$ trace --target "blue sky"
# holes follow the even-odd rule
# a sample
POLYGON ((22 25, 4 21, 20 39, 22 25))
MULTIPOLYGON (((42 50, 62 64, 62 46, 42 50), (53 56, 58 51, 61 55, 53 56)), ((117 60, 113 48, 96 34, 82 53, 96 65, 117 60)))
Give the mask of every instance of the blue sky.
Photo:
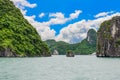
POLYGON ((39 21, 47 21, 49 20, 48 15, 50 13, 60 12, 64 13, 66 17, 68 17, 70 13, 74 12, 76 10, 82 10, 83 12, 78 18, 78 19, 73 20, 65 24, 61 25, 54 25, 50 27, 53 29, 55 29, 56 33, 56 35, 58 35, 61 28, 62 28, 71 23, 73 23, 82 19, 94 19, 94 15, 95 15, 101 12, 116 11, 120 11, 119 7, 120 8, 119 2, 120 4, 120 0, 110 0, 112 1, 108 0, 96 0, 98 1, 94 0, 50 0, 52 1, 46 0, 27 0, 31 3, 37 3, 37 7, 33 9, 27 8, 28 12, 27 11, 27 15, 38 15, 43 12, 46 13, 46 17, 44 17, 41 19, 38 17, 36 17, 36 20, 39 21))
POLYGON ((104 21, 110 19, 114 16, 119 16, 120 14, 120 0, 11 0, 14 1, 15 5, 21 9, 21 11, 26 19, 35 27, 43 40, 54 39, 58 41, 63 41, 71 43, 75 43, 79 42, 85 38, 87 32, 90 28, 99 29, 100 24, 104 21))

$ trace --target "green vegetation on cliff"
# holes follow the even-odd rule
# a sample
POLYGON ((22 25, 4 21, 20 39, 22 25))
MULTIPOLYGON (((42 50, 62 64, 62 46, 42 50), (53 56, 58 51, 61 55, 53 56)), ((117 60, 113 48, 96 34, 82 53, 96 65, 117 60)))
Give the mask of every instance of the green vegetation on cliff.
POLYGON ((66 43, 62 41, 57 42, 54 40, 47 40, 46 42, 48 45, 50 49, 51 53, 55 50, 57 50, 58 51, 60 55, 65 55, 68 50, 71 50, 75 52, 73 53, 80 55, 78 54, 85 55, 91 54, 95 52, 96 52, 96 39, 97 35, 96 37, 96 31, 94 29, 90 29, 87 34, 87 38, 80 42, 81 43, 72 44, 66 43))
POLYGON ((120 16, 116 16, 111 19, 103 22, 100 27, 97 34, 97 56, 100 57, 120 57, 120 16))
POLYGON ((9 0, 0 0, 0 56, 9 56, 5 54, 4 53, 6 49, 9 49, 10 50, 12 54, 15 54, 13 55, 9 55, 12 56, 40 56, 44 55, 49 56, 50 54, 48 46, 43 42, 37 32, 26 19, 25 20, 19 9, 14 6, 13 2, 12 2, 9 0))
POLYGON ((65 55, 67 50, 69 49, 69 45, 71 45, 62 41, 57 42, 54 40, 49 40, 45 41, 48 45, 50 49, 51 53, 53 53, 55 49, 56 50, 58 51, 60 55, 65 55))

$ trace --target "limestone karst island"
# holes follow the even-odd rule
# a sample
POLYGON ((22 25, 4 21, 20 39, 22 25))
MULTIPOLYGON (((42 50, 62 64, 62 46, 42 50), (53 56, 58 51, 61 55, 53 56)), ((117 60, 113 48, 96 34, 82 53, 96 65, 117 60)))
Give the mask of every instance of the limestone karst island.
POLYGON ((0 44, 0 56, 3 57, 23 57, 27 56, 31 57, 43 56, 49 56, 54 53, 54 49, 55 50, 60 54, 58 55, 67 55, 67 51, 70 50, 74 52, 76 56, 77 55, 86 55, 91 54, 95 52, 97 53, 96 55, 100 57, 118 57, 120 56, 119 45, 119 32, 120 34, 119 26, 120 22, 119 21, 120 16, 113 17, 112 19, 105 21, 102 24, 101 22, 100 28, 97 32, 93 29, 90 29, 87 33, 87 37, 83 40, 80 42, 72 44, 66 43, 68 42, 60 41, 50 40, 42 41, 40 36, 36 30, 23 16, 19 9, 15 7, 15 6, 12 1, 6 0, 0 0, 0 8, 1 6, 0 13, 0 44), (96 48, 97 46, 97 50, 96 52, 96 48))
POLYGON ((0 0, 0 80, 120 80, 120 70, 119 72, 120 64, 120 0, 108 0, 110 1, 102 0, 97 0, 99 1, 91 0, 34 0, 0 0))
POLYGON ((97 38, 97 56, 100 57, 120 57, 120 16, 115 16, 117 17, 113 17, 113 18, 102 23, 100 29, 99 28, 97 35, 98 33, 97 38))
POLYGON ((28 57, 37 56, 35 57, 40 56, 50 56, 50 54, 48 46, 42 41, 40 36, 39 36, 37 31, 33 27, 23 16, 19 9, 15 7, 15 5, 9 0, 0 0, 0 56, 3 57, 21 57, 30 56, 28 57))

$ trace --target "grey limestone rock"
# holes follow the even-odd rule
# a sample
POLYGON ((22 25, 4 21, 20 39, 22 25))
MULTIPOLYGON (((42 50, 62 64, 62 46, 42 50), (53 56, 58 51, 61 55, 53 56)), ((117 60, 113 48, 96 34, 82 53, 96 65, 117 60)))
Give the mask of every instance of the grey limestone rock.
POLYGON ((99 30, 98 29, 97 38, 97 54, 95 54, 99 57, 120 57, 120 16, 115 16, 117 17, 114 17, 110 20, 106 21, 102 23, 99 30))

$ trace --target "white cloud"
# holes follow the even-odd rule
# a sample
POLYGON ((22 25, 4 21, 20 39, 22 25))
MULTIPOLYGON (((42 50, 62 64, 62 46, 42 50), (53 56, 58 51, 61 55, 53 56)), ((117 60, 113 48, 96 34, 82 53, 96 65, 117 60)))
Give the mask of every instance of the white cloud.
POLYGON ((73 19, 78 18, 79 14, 83 12, 80 10, 75 10, 75 13, 71 13, 70 16, 69 20, 70 18, 70 20, 73 19))
POLYGON ((32 26, 33 25, 36 29, 40 35, 42 39, 42 40, 53 39, 54 39, 55 35, 56 31, 55 33, 55 30, 51 29, 50 28, 47 24, 46 26, 46 23, 42 23, 35 20, 36 15, 35 17, 35 15, 31 16, 24 16, 29 22, 29 24, 30 22, 32 26))
POLYGON ((99 18, 92 20, 82 20, 72 24, 70 24, 62 29, 61 30, 59 35, 55 37, 57 38, 54 38, 58 41, 64 41, 70 43, 74 43, 79 42, 85 38, 86 38, 87 34, 87 31, 92 28, 96 29, 97 31, 101 23, 105 21, 106 20, 108 20, 115 16, 120 16, 120 13, 118 12, 110 15, 105 15, 107 16, 99 18))
POLYGON ((81 12, 80 10, 76 10, 75 13, 71 13, 69 18, 65 18, 64 14, 60 12, 52 13, 49 14, 50 20, 46 22, 38 22, 34 20, 35 17, 34 16, 30 17, 30 15, 27 19, 37 30, 41 36, 43 40, 51 39, 55 39, 55 35, 56 31, 52 29, 50 29, 51 24, 52 25, 59 24, 63 24, 70 20, 72 20, 76 18, 78 18, 78 17, 81 12))
MULTIPOLYGON (((106 20, 108 20, 115 16, 120 16, 120 13, 118 12, 115 13, 110 15, 105 15, 107 16, 99 18, 92 20, 86 20, 84 19, 79 21, 72 24, 69 24, 69 25, 65 27, 60 30, 60 34, 56 36, 55 35, 56 31, 52 29, 50 29, 50 27, 52 24, 56 24, 54 23, 52 23, 48 25, 47 22, 43 22, 43 23, 35 21, 35 15, 31 16, 26 16, 26 19, 36 28, 38 32, 41 36, 43 40, 51 39, 55 39, 57 41, 64 41, 70 43, 74 43, 79 42, 84 39, 85 39, 87 35, 87 31, 92 28, 96 29, 97 31, 101 23, 105 21, 106 20)), ((52 13, 50 17, 57 17, 58 19, 58 16, 60 20, 61 17, 61 19, 65 18, 63 14, 59 13, 57 13, 57 16, 56 14, 53 15, 52 13), (58 15, 59 14, 59 16, 58 15)), ((57 24, 61 23, 62 25, 62 22, 56 22, 57 24)))
POLYGON ((63 13, 59 12, 55 12, 57 13, 51 13, 49 14, 50 20, 47 22, 45 22, 49 25, 62 24, 66 23, 67 22, 67 18, 65 18, 63 13))
POLYGON ((50 29, 51 24, 52 25, 59 24, 63 24, 70 20, 72 20, 76 18, 78 18, 78 17, 81 12, 80 10, 76 10, 75 13, 71 13, 69 18, 65 18, 64 14, 60 12, 52 13, 49 14, 50 20, 45 22, 39 22, 35 20, 36 15, 35 17, 35 15, 31 16, 25 16, 26 14, 25 15, 26 11, 21 11, 23 12, 25 17, 29 22, 30 23, 36 28, 38 32, 41 36, 42 40, 53 39, 55 39, 55 35, 56 31, 52 29, 50 29))
POLYGON ((59 12, 55 12, 57 13, 51 13, 50 12, 49 17, 60 18, 65 18, 63 13, 59 12))
POLYGON ((24 10, 20 9, 21 13, 24 15, 26 15, 27 11, 28 10, 24 10))
MULTIPOLYGON (((17 8, 18 7, 19 8, 24 16, 29 22, 29 23, 35 27, 33 28, 37 28, 36 29, 40 35, 42 39, 42 40, 53 39, 54 39, 56 31, 55 33, 55 30, 51 29, 50 28, 47 24, 43 22, 44 23, 40 22, 39 22, 35 20, 36 16, 35 15, 29 16, 26 15, 27 11, 26 9, 25 11, 25 7, 28 7, 33 8, 37 5, 35 4, 30 4, 28 1, 24 0, 10 0, 13 1, 17 8)), ((43 17, 43 14, 42 15, 43 17)))
POLYGON ((75 41, 80 41, 80 39, 84 39, 86 36, 86 32, 88 31, 89 27, 85 25, 86 21, 84 20, 77 22, 73 24, 71 24, 61 30, 60 33, 56 38, 57 41, 63 41, 67 42, 72 43, 75 41))
POLYGON ((52 29, 50 29, 51 24, 52 25, 59 24, 63 24, 70 20, 74 19, 78 17, 80 13, 79 11, 75 11, 75 13, 71 13, 70 15, 71 15, 71 14, 75 16, 71 16, 69 18, 65 18, 64 14, 60 12, 52 13, 49 14, 50 20, 46 22, 39 22, 35 20, 36 15, 35 17, 35 15, 31 16, 26 16, 26 12, 28 12, 23 10, 21 11, 24 15, 24 16, 29 22, 30 23, 34 26, 40 35, 43 41, 44 40, 51 39, 55 39, 55 35, 56 31, 52 29))
POLYGON ((55 31, 50 29, 51 28, 43 23, 35 21, 33 17, 35 16, 31 17, 29 16, 25 18, 36 28, 38 32, 41 36, 42 40, 53 39, 54 39, 56 31, 55 33, 55 31))
POLYGON ((45 15, 45 13, 42 13, 38 16, 41 18, 43 18, 45 15))
MULTIPOLYGON (((60 12, 52 13, 49 14, 50 20, 45 22, 39 22, 35 20, 36 16, 35 15, 29 16, 26 15, 27 10, 23 9, 26 7, 28 7, 32 8, 36 6, 36 4, 31 4, 25 0, 11 0, 14 1, 15 5, 19 8, 20 8, 21 11, 24 16, 29 22, 30 24, 34 26, 40 35, 43 41, 44 40, 51 39, 55 39, 55 35, 56 31, 50 28, 51 25, 59 24, 63 24, 67 22, 68 21, 72 20, 76 18, 78 18, 79 14, 83 11, 77 10, 73 13, 72 12, 68 18, 65 18, 64 14, 60 12)), ((42 17, 46 14, 42 13, 38 16, 42 18, 42 17)))
POLYGON ((114 11, 110 11, 112 12, 102 12, 94 16, 95 18, 104 17, 110 14, 114 13, 114 11))
POLYGON ((87 34, 87 31, 91 28, 93 28, 97 30, 102 22, 106 20, 108 20, 115 16, 120 16, 120 13, 118 12, 115 13, 111 12, 104 12, 100 13, 95 16, 96 19, 92 20, 84 20, 84 19, 69 25, 65 27, 60 30, 60 34, 56 36, 55 35, 56 31, 50 28, 51 25, 60 24, 64 24, 68 21, 72 20, 76 18, 78 18, 78 17, 82 11, 78 10, 77 10, 73 13, 70 14, 68 18, 66 18, 64 14, 60 12, 52 13, 49 14, 50 20, 46 22, 39 22, 35 20, 36 15, 31 16, 27 16, 26 13, 28 11, 23 8, 28 7, 33 8, 37 5, 35 4, 30 4, 28 1, 24 0, 11 0, 14 1, 15 5, 19 7, 21 10, 21 11, 26 19, 33 25, 41 36, 42 40, 53 39, 57 40, 58 41, 64 41, 70 43, 74 43, 79 42, 85 38, 86 38, 87 34))
POLYGON ((13 1, 16 6, 21 9, 24 9, 26 7, 33 8, 37 6, 37 4, 33 3, 35 4, 31 4, 26 0, 10 0, 13 1))
POLYGON ((51 19, 47 22, 46 23, 46 24, 51 25, 59 24, 63 24, 71 20, 78 18, 78 16, 81 15, 79 14, 83 12, 80 10, 75 10, 75 12, 70 14, 68 18, 66 18, 64 14, 60 12, 52 13, 49 14, 49 16, 51 19))

